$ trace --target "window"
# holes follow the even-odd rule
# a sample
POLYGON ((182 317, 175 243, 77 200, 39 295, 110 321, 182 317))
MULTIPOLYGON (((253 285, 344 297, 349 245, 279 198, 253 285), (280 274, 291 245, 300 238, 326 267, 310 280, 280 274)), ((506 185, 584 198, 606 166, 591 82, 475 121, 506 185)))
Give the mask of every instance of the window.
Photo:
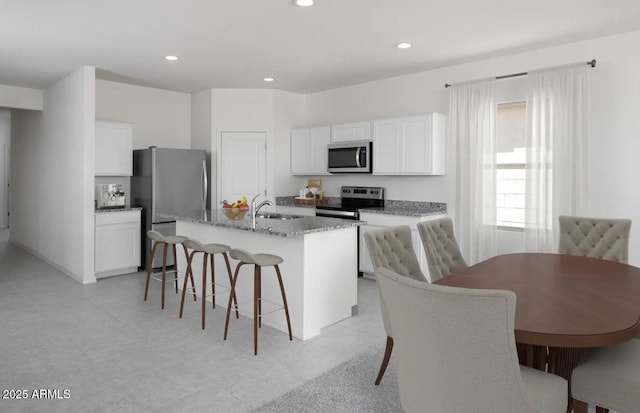
POLYGON ((526 154, 526 101, 497 104, 496 119, 496 161, 497 223, 498 227, 511 228, 524 228, 525 216, 525 194, 526 174, 525 170, 526 154))

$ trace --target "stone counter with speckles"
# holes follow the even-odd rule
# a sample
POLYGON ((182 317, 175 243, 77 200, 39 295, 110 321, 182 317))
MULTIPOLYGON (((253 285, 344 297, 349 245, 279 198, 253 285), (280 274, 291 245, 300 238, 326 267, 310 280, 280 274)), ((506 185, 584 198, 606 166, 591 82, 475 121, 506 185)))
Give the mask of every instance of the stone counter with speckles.
POLYGON ((190 213, 177 214, 167 213, 159 213, 158 215, 164 217, 181 221, 185 221, 239 230, 284 237, 292 237, 317 232, 330 231, 354 227, 364 224, 358 221, 310 216, 285 215, 295 218, 287 220, 263 218, 256 218, 255 224, 251 218, 251 214, 248 210, 242 219, 233 219, 227 216, 224 210, 212 210, 205 213, 201 211, 190 213))
MULTIPOLYGON (((385 208, 364 208, 359 210, 360 212, 408 216, 416 216, 418 217, 432 215, 443 214, 447 214, 447 203, 412 201, 390 200, 385 200, 385 208)), ((293 204, 295 197, 291 196, 283 196, 281 197, 276 197, 276 205, 281 206, 287 206, 306 207, 293 204)), ((328 197, 329 205, 340 206, 340 197, 328 197)))

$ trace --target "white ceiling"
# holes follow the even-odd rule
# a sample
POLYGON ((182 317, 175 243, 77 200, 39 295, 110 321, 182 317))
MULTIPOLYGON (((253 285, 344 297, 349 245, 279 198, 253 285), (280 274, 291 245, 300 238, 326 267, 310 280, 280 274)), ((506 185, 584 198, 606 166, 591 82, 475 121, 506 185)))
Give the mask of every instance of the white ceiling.
POLYGON ((99 78, 186 92, 215 88, 272 88, 302 93, 314 92, 520 51, 640 29, 640 2, 631 0, 549 0, 527 1, 486 0, 317 0, 317 6, 305 8, 295 7, 287 0, 0 0, 0 84, 37 88, 44 88, 82 65, 96 66, 99 78), (406 50, 394 49, 394 43, 409 41, 415 46, 406 50), (169 54, 180 56, 179 62, 168 62, 162 57, 169 54), (275 77, 275 82, 268 84, 261 80, 267 76, 275 77))

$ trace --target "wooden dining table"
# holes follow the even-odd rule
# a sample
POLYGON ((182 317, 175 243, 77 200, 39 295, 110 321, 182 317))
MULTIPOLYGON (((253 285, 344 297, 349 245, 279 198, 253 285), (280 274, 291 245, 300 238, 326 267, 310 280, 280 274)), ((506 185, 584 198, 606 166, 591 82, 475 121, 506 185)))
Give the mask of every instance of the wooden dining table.
POLYGON ((438 280, 434 284, 468 288, 510 290, 516 294, 515 335, 521 363, 557 374, 569 380, 573 369, 591 348, 610 346, 630 340, 640 333, 640 268, 617 262, 571 255, 538 253, 518 253, 496 256, 438 280))

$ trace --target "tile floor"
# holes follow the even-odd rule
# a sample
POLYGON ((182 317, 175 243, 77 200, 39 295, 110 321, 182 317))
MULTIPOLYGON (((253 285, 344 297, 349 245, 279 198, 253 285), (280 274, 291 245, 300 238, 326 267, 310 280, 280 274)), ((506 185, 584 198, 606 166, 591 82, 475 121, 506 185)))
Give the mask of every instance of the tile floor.
POLYGON ((170 294, 164 311, 160 309, 160 284, 153 282, 148 302, 143 301, 144 273, 106 278, 92 285, 81 285, 56 269, 19 248, 7 243, 7 230, 0 232, 0 391, 27 390, 30 396, 34 389, 59 390, 60 398, 17 400, 0 399, 0 412, 247 412, 372 347, 383 349, 385 336, 379 311, 377 290, 374 281, 363 279, 359 280, 359 315, 324 329, 321 335, 310 340, 289 342, 285 334, 265 326, 260 331, 258 357, 252 354, 252 321, 244 317, 232 321, 228 341, 222 341, 225 309, 208 310, 206 331, 200 329, 199 303, 186 302, 184 319, 178 319, 179 302, 178 295, 170 294), (70 398, 65 399, 64 389, 69 391, 70 398))
POLYGON ((260 332, 258 357, 252 354, 252 321, 244 317, 232 321, 228 341, 222 340, 225 311, 220 308, 207 312, 207 330, 200 330, 200 306, 186 301, 184 319, 178 319, 179 301, 177 294, 168 294, 165 310, 160 309, 160 284, 152 283, 148 302, 143 301, 144 273, 113 277, 83 286, 51 266, 19 248, 7 243, 8 231, 0 229, 0 391, 0 412, 152 412, 156 413, 183 412, 244 413, 254 409, 370 348, 379 348, 382 356, 385 338, 375 281, 359 278, 359 315, 323 329, 321 335, 309 340, 289 342, 285 334, 264 325, 260 332), (3 398, 12 390, 27 390, 29 395, 39 389, 50 390, 52 398, 17 400, 3 398))

